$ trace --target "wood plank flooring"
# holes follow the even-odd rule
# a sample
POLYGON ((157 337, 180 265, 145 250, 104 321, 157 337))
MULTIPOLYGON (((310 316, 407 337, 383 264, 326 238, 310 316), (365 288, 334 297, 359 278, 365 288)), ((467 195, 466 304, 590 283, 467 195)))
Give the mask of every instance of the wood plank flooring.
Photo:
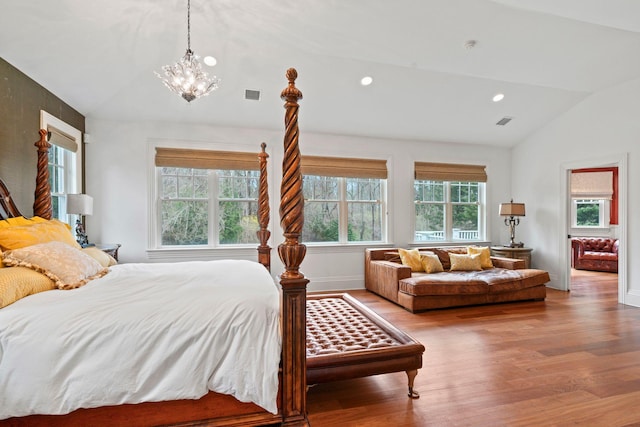
POLYGON ((547 301, 514 303, 440 310, 415 315, 367 291, 349 292, 375 311, 424 344, 427 350, 414 386, 421 396, 417 401, 407 398, 407 381, 404 372, 312 386, 309 391, 307 404, 311 426, 386 426, 587 426, 640 426, 640 309, 617 304, 617 274, 575 271, 570 293, 548 289, 547 301))

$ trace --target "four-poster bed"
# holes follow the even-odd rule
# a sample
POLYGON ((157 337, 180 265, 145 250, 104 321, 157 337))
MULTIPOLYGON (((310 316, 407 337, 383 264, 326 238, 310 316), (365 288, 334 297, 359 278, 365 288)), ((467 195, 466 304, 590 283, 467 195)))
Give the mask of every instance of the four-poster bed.
MULTIPOLYGON (((229 395, 212 392, 197 400, 190 399, 155 401, 132 404, 122 404, 78 409, 64 415, 32 415, 8 418, 0 421, 0 425, 62 425, 66 426, 81 425, 251 425, 280 424, 286 426, 308 426, 306 411, 306 375, 305 356, 306 286, 308 281, 298 269, 305 255, 305 246, 299 243, 303 220, 302 177, 300 171, 300 154, 298 146, 298 100, 303 96, 295 86, 297 75, 296 69, 289 69, 286 74, 288 83, 281 96, 285 102, 285 125, 283 171, 281 190, 280 215, 285 241, 277 247, 285 270, 280 276, 280 306, 279 321, 281 329, 281 349, 276 402, 277 407, 271 412, 254 403, 244 403, 229 395)), ((50 220, 52 209, 49 185, 46 131, 41 129, 39 141, 35 144, 38 148, 38 167, 33 215, 50 220)), ((261 174, 259 196, 259 262, 270 269, 270 247, 266 244, 270 234, 267 228, 269 218, 265 144, 259 156, 261 174)), ((4 218, 20 217, 21 213, 14 204, 5 185, 0 183, 0 212, 4 218)), ((21 307, 27 304, 13 303, 21 307)), ((109 274, 97 281, 108 278, 109 274)))
MULTIPOLYGON (((308 281, 299 270, 307 248, 299 242, 303 224, 302 176, 300 170, 300 153, 298 145, 298 100, 303 96, 295 86, 297 72, 290 68, 286 74, 289 83, 281 95, 285 103, 285 128, 280 209, 281 225, 284 231, 284 242, 277 247, 285 270, 280 276, 279 325, 281 329, 281 350, 276 361, 277 393, 274 407, 267 411, 268 402, 244 398, 243 402, 232 396, 211 391, 200 398, 164 398, 132 404, 125 401, 104 405, 80 405, 69 413, 50 411, 64 415, 31 415, 0 419, 0 425, 22 426, 147 425, 171 425, 254 426, 272 424, 287 426, 308 426, 306 410, 306 388, 310 384, 406 370, 410 398, 418 398, 413 388, 414 379, 422 363, 423 346, 357 301, 345 294, 312 295, 307 302, 306 288, 308 281)), ((262 143, 258 158, 260 172, 258 206, 258 262, 270 270, 271 249, 268 245, 269 202, 267 184, 267 161, 266 144, 262 143)), ((38 143, 38 167, 33 215, 46 219, 51 219, 52 211, 49 185, 46 131, 41 129, 38 143)), ((6 187, 0 179, 0 219, 21 216, 6 187)), ((117 275, 119 269, 114 268, 102 281, 117 275)), ((238 265, 236 274, 240 277, 240 270, 251 266, 238 265)), ((192 269, 200 268, 196 264, 175 263, 188 265, 192 269)), ((263 358, 256 354, 254 363, 263 358)), ((172 272, 168 271, 162 274, 170 277, 172 272)), ((234 268, 232 264, 225 264, 226 268, 234 268)), ((260 287, 251 293, 261 293, 260 287)), ((95 310, 100 310, 100 299, 95 310)), ((221 323, 234 323, 233 319, 221 323)), ((177 283, 181 278, 173 277, 177 283)))

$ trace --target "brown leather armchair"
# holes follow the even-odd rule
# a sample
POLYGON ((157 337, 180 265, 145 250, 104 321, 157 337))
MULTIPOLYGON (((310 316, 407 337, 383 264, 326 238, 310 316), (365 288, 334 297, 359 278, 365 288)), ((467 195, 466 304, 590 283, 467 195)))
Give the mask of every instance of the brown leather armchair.
POLYGON ((584 238, 573 238, 571 243, 572 245, 572 267, 576 269, 610 272, 618 272, 618 248, 619 244, 617 239, 609 238, 584 238))

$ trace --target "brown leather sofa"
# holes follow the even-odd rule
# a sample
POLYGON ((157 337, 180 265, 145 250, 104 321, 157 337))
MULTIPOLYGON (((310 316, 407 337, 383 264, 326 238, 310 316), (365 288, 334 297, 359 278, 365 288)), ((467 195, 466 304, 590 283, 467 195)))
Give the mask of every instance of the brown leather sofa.
POLYGON ((546 296, 546 284, 550 279, 547 271, 532 269, 524 269, 524 260, 496 257, 491 257, 494 268, 477 271, 449 271, 449 252, 466 253, 466 247, 445 247, 441 248, 419 248, 420 251, 427 251, 436 253, 440 259, 445 271, 437 273, 411 272, 411 268, 402 264, 397 249, 365 249, 365 288, 413 312, 449 307, 527 300, 544 300, 546 296))
POLYGON ((617 239, 609 238, 602 238, 584 237, 582 238, 573 238, 571 243, 572 245, 572 267, 576 269, 609 272, 618 272, 618 248, 619 244, 617 239))

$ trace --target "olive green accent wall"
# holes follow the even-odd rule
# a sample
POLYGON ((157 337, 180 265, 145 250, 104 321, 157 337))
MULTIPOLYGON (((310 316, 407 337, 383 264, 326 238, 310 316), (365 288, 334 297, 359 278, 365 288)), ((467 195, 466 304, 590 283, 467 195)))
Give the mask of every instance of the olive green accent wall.
POLYGON ((40 118, 40 110, 43 110, 85 133, 85 117, 52 93, 0 57, 0 176, 12 193, 15 202, 24 215, 31 215, 33 211, 32 205, 34 197, 37 153, 34 144, 39 138, 40 118))

